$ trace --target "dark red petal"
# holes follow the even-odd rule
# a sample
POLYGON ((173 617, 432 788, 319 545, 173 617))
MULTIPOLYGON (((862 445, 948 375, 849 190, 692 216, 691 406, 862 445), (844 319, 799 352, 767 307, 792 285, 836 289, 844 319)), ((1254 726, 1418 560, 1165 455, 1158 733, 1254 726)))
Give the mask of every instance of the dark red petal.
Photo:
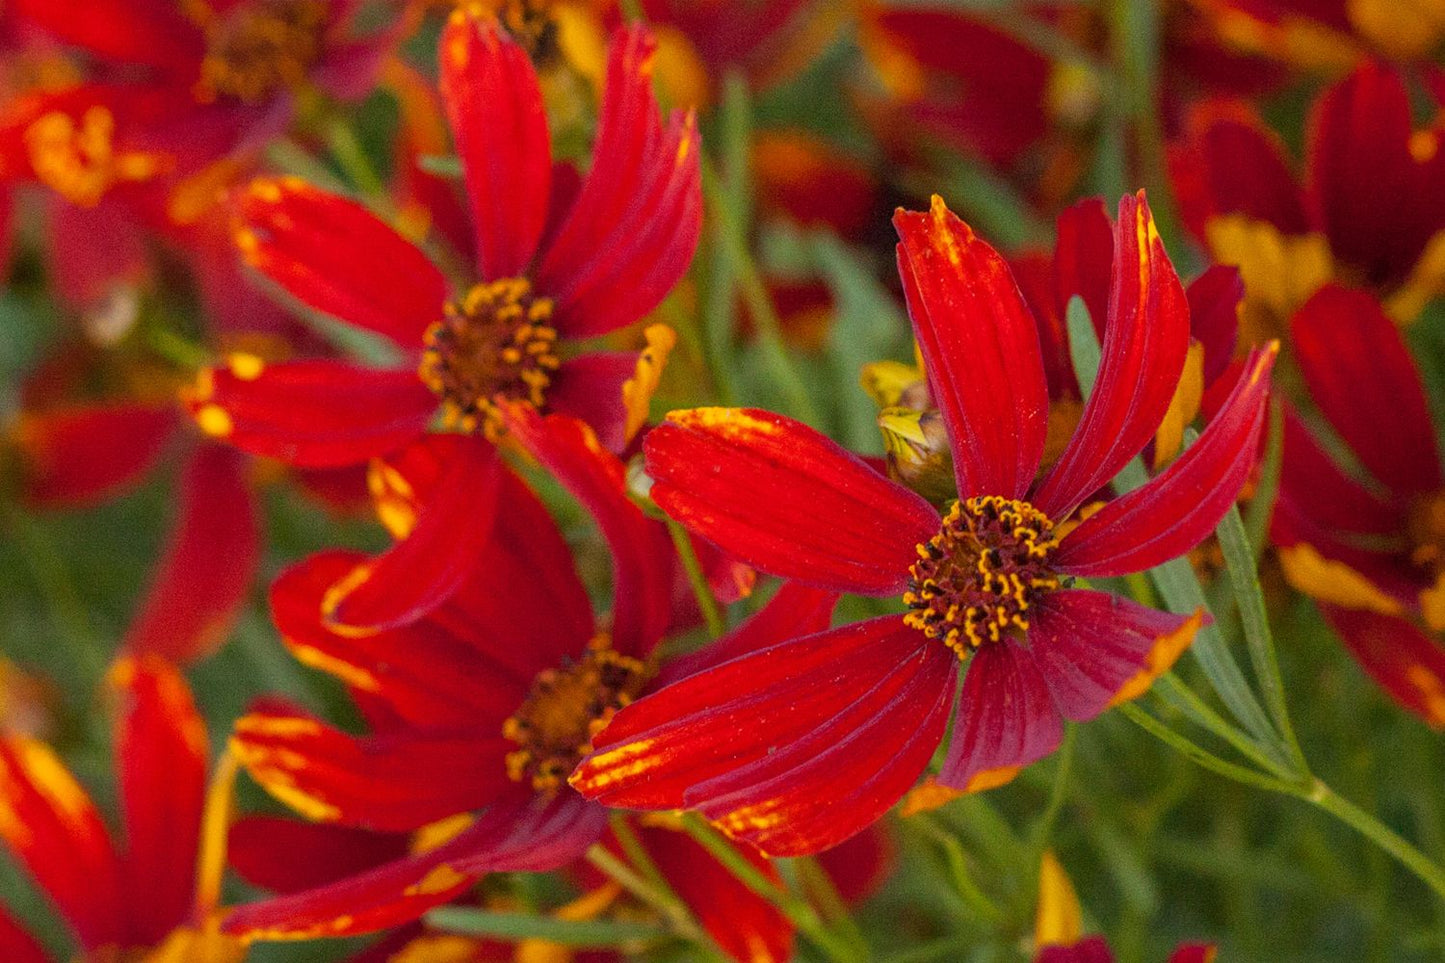
POLYGON ((661 640, 670 620, 674 549, 663 525, 647 517, 628 496, 625 466, 613 455, 603 449, 589 427, 576 419, 555 415, 542 417, 529 407, 513 406, 506 413, 508 431, 592 514, 609 545, 613 561, 614 599, 611 633, 614 647, 621 652, 645 656, 661 640))
POLYGON ((1215 963, 1217 949, 1214 944, 1204 943, 1186 943, 1180 945, 1169 958, 1167 963, 1215 963))
POLYGON ((1332 540, 1340 537, 1365 536, 1357 539, 1361 543, 1379 543, 1403 532, 1407 521, 1400 506, 1376 495, 1342 470, 1317 442, 1308 428, 1292 408, 1285 407, 1283 457, 1276 513, 1284 513, 1290 520, 1290 529, 1305 541, 1316 542, 1316 535, 1332 540))
POLYGON ((251 356, 240 356, 228 366, 206 369, 183 399, 200 428, 209 435, 248 452, 310 469, 353 465, 400 448, 423 432, 436 410, 436 398, 411 370, 382 370, 331 360, 302 361, 263 366, 251 356))
POLYGON ((212 654, 224 643, 248 597, 256 572, 260 551, 260 522, 246 476, 246 460, 239 452, 214 445, 198 445, 194 449, 181 476, 179 513, 148 592, 124 639, 127 649, 138 654, 155 654, 180 663, 212 654))
MULTIPOLYGON (((1076 722, 1090 720, 1112 704, 1128 684, 1146 674, 1153 678, 1168 667, 1152 663, 1161 641, 1185 628, 1191 617, 1161 612, 1107 592, 1068 590, 1051 593, 1039 603, 1028 634, 1029 649, 1061 715, 1076 722)), ((1164 654, 1171 662, 1181 651, 1174 649, 1164 654)))
POLYGON ((914 330, 926 366, 933 397, 943 413, 952 448, 960 497, 991 494, 1020 498, 1032 483, 1042 455, 1047 429, 1048 399, 1037 326, 1004 259, 943 205, 935 195, 930 212, 897 212, 894 217, 898 265, 914 330))
POLYGON ((228 834, 227 857, 230 866, 251 885, 280 894, 289 894, 321 886, 405 857, 409 850, 409 837, 401 834, 388 834, 280 817, 259 815, 243 817, 232 825, 228 834))
POLYGON ((531 262, 547 218, 551 173, 551 153, 547 119, 537 75, 524 49, 500 30, 494 19, 461 9, 453 13, 442 35, 439 56, 442 94, 463 168, 476 237, 478 267, 482 278, 490 280, 520 276, 531 262))
POLYGON ((564 361, 556 372, 546 392, 546 407, 550 411, 580 419, 588 424, 597 434, 599 440, 608 451, 621 452, 627 445, 627 411, 622 392, 623 385, 636 374, 638 355, 634 352, 587 353, 564 361))
POLYGON ((1329 422, 1374 476, 1395 492, 1407 496, 1432 492, 1443 486, 1436 439, 1424 386, 1399 330, 1370 294, 1328 284, 1307 301, 1290 321, 1296 356, 1310 394, 1329 422))
POLYGON ((1087 307, 1097 335, 1103 340, 1113 278, 1114 230, 1102 199, 1090 198, 1079 202, 1063 211, 1057 219, 1057 238, 1054 253, 1054 308, 1060 318, 1064 317, 1069 300, 1080 295, 1087 307))
POLYGON ((1245 293, 1243 280, 1237 267, 1214 264, 1190 283, 1186 290, 1190 313, 1190 332, 1193 339, 1201 343, 1204 351, 1203 378, 1206 385, 1214 383, 1227 369, 1234 355, 1238 338, 1239 314, 1245 293))
POLYGON ((1069 946, 1048 946, 1040 949, 1033 963, 1114 963, 1115 958, 1104 938, 1099 936, 1091 936, 1069 946))
POLYGON ((1073 530, 1062 540, 1055 561, 1060 570, 1087 577, 1123 575, 1155 566, 1187 552, 1210 534, 1237 498, 1254 465, 1265 423, 1270 371, 1279 346, 1253 351, 1245 375, 1240 379, 1221 413, 1211 422, 1201 437, 1161 474, 1143 486, 1112 501, 1073 530))
POLYGON ((53 289, 71 311, 81 315, 105 310, 109 299, 139 296, 134 289, 147 281, 151 274, 152 251, 147 244, 147 234, 129 205, 107 198, 90 208, 70 203, 57 194, 46 196, 48 261, 53 289))
POLYGON ((609 806, 650 809, 697 808, 732 836, 746 840, 770 855, 797 855, 820 851, 849 838, 880 817, 914 782, 941 738, 953 689, 955 658, 892 615, 794 640, 734 660, 667 687, 623 709, 594 741, 595 750, 571 777, 574 787, 609 806))
POLYGON ((601 836, 606 824, 606 811, 566 791, 546 798, 519 791, 496 803, 463 833, 438 848, 403 859, 331 885, 237 908, 223 922, 223 931, 252 939, 298 939, 362 934, 388 928, 420 917, 426 910, 454 899, 486 871, 549 871, 574 860, 601 836))
POLYGON ((413 622, 437 608, 474 572, 477 557, 493 533, 501 476, 506 471, 491 444, 480 438, 471 438, 453 447, 452 457, 441 473, 411 531, 395 545, 351 574, 327 603, 325 615, 334 625, 356 631, 377 631, 413 622))
POLYGON ((53 902, 84 948, 93 949, 125 940, 127 934, 122 905, 120 866, 103 822, 93 802, 49 747, 25 735, 0 736, 0 810, 8 817, 0 820, 0 838, 53 902))
POLYGON ((183 677, 169 661, 157 656, 123 657, 112 670, 110 680, 120 699, 115 744, 126 845, 123 861, 131 942, 136 945, 155 945, 189 919, 194 899, 197 855, 207 779, 208 741, 205 727, 183 677))
POLYGON ((295 178, 254 180, 236 199, 236 243, 245 261, 305 305, 356 326, 383 335, 408 352, 419 350, 424 332, 431 323, 440 319, 447 296, 447 283, 441 272, 420 250, 359 203, 323 191, 295 178))
POLYGON ((1348 609, 1322 604, 1320 610, 1355 660, 1396 703, 1436 728, 1445 728, 1445 649, 1412 622, 1403 618, 1357 609, 1348 609))
POLYGON ((1251 220, 1267 222, 1286 235, 1303 235, 1313 230, 1303 197, 1280 140, 1248 105, 1231 102, 1209 102, 1195 109, 1189 119, 1187 137, 1176 156, 1190 169, 1190 176, 1177 186, 1192 229, 1203 237, 1208 220, 1221 215, 1240 214, 1251 220))
POLYGON ((700 236, 702 202, 696 124, 692 115, 674 115, 664 128, 652 89, 652 65, 657 43, 645 27, 633 26, 616 32, 611 42, 604 95, 592 165, 569 214, 549 244, 536 271, 537 289, 556 299, 557 325, 564 335, 587 337, 624 327, 649 313, 686 272, 700 236))
POLYGON ((850 905, 860 904, 872 897, 889 878, 898 862, 899 842, 888 821, 880 821, 861 833, 818 855, 818 862, 830 878, 839 896, 850 905))
POLYGON ((944 763, 937 778, 942 785, 967 791, 987 789, 1010 780, 1017 771, 1056 750, 1063 736, 1063 721, 1052 698, 1046 679, 1033 654, 1009 638, 1003 642, 984 645, 973 654, 963 685, 956 719, 944 763))
POLYGON ((0 958, 10 963, 51 963, 49 956, 39 943, 16 921, 4 907, 0 905, 0 958))
POLYGON ((701 649, 668 662, 658 676, 657 685, 664 685, 731 660, 791 639, 820 632, 829 627, 838 599, 838 593, 808 587, 794 582, 785 582, 766 606, 726 635, 701 649))
POLYGON ((939 526, 938 514, 923 498, 894 483, 816 431, 794 420, 758 410, 707 408, 674 412, 644 440, 648 474, 653 478, 652 499, 670 515, 731 554, 765 572, 836 591, 882 596, 902 593, 918 546, 933 537, 939 526))
POLYGON ((410 831, 447 817, 489 804, 514 785, 507 777, 504 758, 516 746, 497 731, 440 731, 402 730, 363 737, 351 736, 312 717, 280 708, 260 707, 237 720, 230 747, 252 777, 278 799, 312 820, 375 830, 410 831))
POLYGON ((20 416, 16 435, 23 462, 25 497, 29 503, 39 508, 82 507, 99 502, 134 484, 158 462, 177 425, 176 411, 169 405, 116 404, 66 408, 20 416))
POLYGON ((140 64, 179 74, 198 65, 204 52, 202 32, 183 17, 175 4, 166 0, 14 0, 8 12, 40 27, 66 43, 79 47, 102 58, 123 64, 140 64))
MULTIPOLYGON (((638 834, 641 843, 668 883, 724 952, 739 963, 764 963, 791 959, 795 928, 772 903, 752 891, 699 844, 683 832, 644 827, 638 834)), ((781 878, 772 863, 745 844, 737 847, 738 854, 776 885, 781 885, 781 878)))
POLYGON ((1063 454, 1031 500, 1052 519, 1065 519, 1087 498, 1107 484, 1129 460, 1136 456, 1153 436, 1168 409, 1181 376, 1189 341, 1189 307, 1181 284, 1169 260, 1142 192, 1121 199, 1116 229, 1114 270, 1097 380, 1075 432, 1063 454))

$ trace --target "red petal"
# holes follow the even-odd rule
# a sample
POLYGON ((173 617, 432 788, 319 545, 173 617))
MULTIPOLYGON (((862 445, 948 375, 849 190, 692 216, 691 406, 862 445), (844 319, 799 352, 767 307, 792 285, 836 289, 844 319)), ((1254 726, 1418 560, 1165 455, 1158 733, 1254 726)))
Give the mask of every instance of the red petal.
POLYGON ((405 730, 355 738, 306 715, 277 708, 256 708, 236 722, 230 746, 252 777, 274 796, 312 820, 369 829, 406 832, 450 816, 489 804, 514 784, 506 776, 504 756, 516 746, 497 731, 432 732, 405 730))
POLYGON ((1270 371, 1279 346, 1275 344, 1252 353, 1246 374, 1240 379, 1221 413, 1213 420, 1196 443, 1152 481, 1108 504, 1064 537, 1054 562, 1060 570, 1087 577, 1112 576, 1143 570, 1184 554, 1209 535, 1235 501, 1254 466, 1265 421, 1270 371))
POLYGON ((818 861, 830 878, 840 897, 849 905, 857 905, 869 899, 887 881, 898 861, 899 843, 887 822, 880 822, 839 845, 818 855, 818 861))
POLYGON ((1319 605, 1320 610, 1356 661, 1397 704, 1437 728, 1445 728, 1445 649, 1413 623, 1405 619, 1360 609, 1346 609, 1328 605, 1319 605))
POLYGON ((621 452, 627 445, 627 412, 622 392, 624 383, 636 375, 638 354, 634 352, 587 353, 563 362, 546 391, 546 406, 548 410, 580 419, 592 427, 602 445, 610 451, 621 452))
POLYGON ((441 272, 422 252, 367 209, 353 201, 323 191, 295 178, 254 180, 236 199, 236 243, 246 261, 308 307, 386 337, 407 351, 419 350, 423 334, 431 323, 440 319, 447 297, 447 283, 441 272))
POLYGON ((728 634, 699 650, 668 662, 659 675, 657 685, 664 685, 719 665, 730 660, 761 650, 791 639, 820 632, 828 628, 838 600, 838 593, 808 587, 794 582, 785 582, 764 608, 728 634))
POLYGON ((1063 722, 1035 656, 1010 638, 1003 642, 985 645, 973 654, 964 682, 955 724, 938 782, 949 787, 970 791, 989 788, 1008 780, 1016 771, 1055 751, 1063 736, 1063 722))
POLYGON ((253 939, 298 939, 370 933, 418 918, 427 910, 449 901, 471 886, 477 877, 488 871, 551 870, 574 860, 603 834, 607 812, 566 791, 547 798, 517 792, 491 808, 470 828, 437 849, 403 859, 331 885, 238 908, 223 923, 224 932, 253 939))
POLYGON ((1199 191, 1192 193, 1179 183, 1181 201, 1196 233, 1203 235, 1208 220, 1221 215, 1241 214, 1252 220, 1267 222, 1286 235, 1304 235, 1314 228, 1280 138, 1264 124, 1250 106, 1232 102, 1210 102, 1196 109, 1189 119, 1187 138, 1176 155, 1188 166, 1199 191))
POLYGON ((1371 295, 1329 284, 1314 295, 1296 313, 1290 324, 1298 362, 1310 394, 1329 422, 1374 476, 1398 494, 1410 496, 1432 492, 1443 486, 1436 438, 1424 386, 1400 332, 1371 295))
POLYGON ((892 482, 813 429, 785 417, 753 409, 706 408, 672 412, 665 423, 649 432, 644 445, 654 501, 673 517, 729 553, 763 571, 819 587, 878 596, 902 593, 919 544, 931 539, 940 526, 937 513, 923 498, 892 482))
POLYGON ((41 946, 4 908, 0 906, 0 958, 10 963, 51 963, 49 956, 41 946))
POLYGON ((1104 938, 1097 936, 1090 936, 1070 946, 1049 946, 1041 948, 1035 958, 1034 963, 1114 963, 1115 958, 1104 938))
POLYGON ((521 275, 533 259, 547 217, 551 174, 551 154, 547 120, 537 75, 523 47, 499 30, 494 19, 458 9, 449 20, 440 44, 441 89, 465 177, 476 236, 478 268, 483 279, 498 279, 521 275))
POLYGON ((255 576, 260 552, 259 521, 245 474, 246 462, 240 453, 211 444, 195 447, 181 477, 179 514, 147 595, 126 636, 124 645, 136 654, 156 654, 175 661, 188 661, 214 653, 225 641, 246 601, 255 576))
POLYGON ((1204 943, 1186 943, 1179 946, 1169 958, 1167 963, 1215 963, 1217 949, 1214 944, 1204 943))
POLYGON ((477 557, 493 534, 501 476, 506 471, 492 445, 478 437, 452 447, 452 455, 429 494, 429 502, 419 514, 412 530, 389 550, 357 569, 326 605, 326 617, 337 626, 370 631, 392 628, 415 621, 441 605, 475 570, 477 557))
POLYGON ((1157 668, 1148 664, 1160 640, 1180 630, 1191 618, 1155 610, 1103 591, 1069 590, 1051 593, 1039 605, 1028 634, 1029 650, 1062 716, 1073 721, 1087 721, 1101 713, 1140 672, 1157 668))
POLYGON ((1116 253, 1098 377, 1075 432, 1063 454, 1031 500, 1051 518, 1066 519, 1086 498, 1106 485, 1152 439, 1174 395, 1183 367, 1190 337, 1188 301, 1156 229, 1143 193, 1120 200, 1114 249, 1116 253))
POLYGON ((436 398, 410 370, 373 369, 331 360, 303 361, 264 366, 248 355, 234 357, 230 366, 205 369, 184 400, 203 432, 248 452, 277 459, 299 467, 324 468, 349 466, 395 450, 422 434, 436 410, 436 398))
POLYGON ((409 838, 400 834, 387 834, 273 816, 246 816, 232 825, 228 835, 227 858, 232 868, 251 885, 282 894, 299 892, 359 874, 407 855, 409 838))
POLYGON ((17 435, 24 463, 25 499, 40 508, 87 506, 112 497, 120 490, 135 484, 158 462, 177 425, 174 408, 129 404, 68 408, 20 416, 17 435))
POLYGON ((202 33, 181 15, 175 4, 166 0, 14 0, 8 12, 33 23, 65 42, 117 63, 147 65, 179 74, 198 65, 204 52, 202 33))
POLYGON ((628 496, 624 466, 617 458, 601 448, 595 435, 581 421, 561 416, 540 417, 532 409, 518 406, 508 410, 507 422, 510 433, 590 512, 607 540, 613 559, 614 598, 612 633, 614 647, 621 652, 645 656, 661 640, 670 620, 674 549, 663 526, 648 518, 628 496))
POLYGON ((934 399, 943 412, 952 447, 960 497, 988 494, 1021 497, 1032 482, 1042 454, 1047 426, 1048 400, 1037 327, 1003 258, 934 197, 930 212, 896 212, 893 221, 900 239, 897 249, 898 264, 913 327, 921 349, 934 399))
POLYGON ((1245 292, 1243 280, 1237 267, 1215 264, 1189 284, 1186 291, 1190 312, 1190 332, 1193 339, 1200 342, 1204 349, 1203 378, 1206 385, 1212 385, 1227 369, 1234 355, 1238 337, 1239 315, 1245 292))
POLYGON ((634 26, 617 32, 612 39, 593 163, 573 207, 543 255, 536 272, 537 288, 556 299, 557 327, 565 336, 588 337, 624 327, 649 313, 686 272, 700 237, 702 203, 696 125, 692 115, 674 115, 664 129, 652 89, 652 64, 657 44, 646 27, 634 26))
POLYGON ((1380 544, 1404 532, 1407 520, 1399 505, 1381 498, 1344 472, 1319 444, 1297 414, 1286 406, 1283 459, 1276 512, 1289 518, 1291 530, 1304 540, 1318 544, 1317 537, 1380 544))
POLYGON ((110 298, 139 297, 132 289, 147 281, 153 254, 147 244, 147 233, 137 220, 130 206, 110 199, 103 199, 93 207, 81 207, 51 193, 46 198, 48 254, 53 288, 69 309, 78 313, 104 311, 110 298))
POLYGON ((953 689, 955 658, 891 615, 795 640, 740 658, 667 687, 622 710, 594 741, 595 750, 572 775, 573 786, 607 805, 648 809, 697 808, 731 835, 748 841, 769 855, 798 855, 823 850, 853 835, 880 817, 915 782, 941 738, 953 689))
POLYGON ((131 943, 154 946, 190 917, 195 889, 196 860, 207 778, 208 742, 205 727, 183 677, 170 662, 156 656, 122 657, 109 676, 122 701, 116 734, 116 751, 126 843, 124 861, 131 943))
POLYGON ((125 941, 126 934, 121 902, 120 867, 109 837, 93 802, 51 749, 39 741, 20 735, 0 737, 0 811, 7 817, 0 820, 0 837, 49 897, 87 950, 125 941))
POLYGON ((1082 297, 1088 309, 1097 335, 1103 339, 1114 275, 1114 229, 1102 200, 1090 197, 1061 212, 1057 220, 1057 238, 1054 254, 1054 301, 1059 317, 1064 316, 1069 300, 1074 296, 1082 297))

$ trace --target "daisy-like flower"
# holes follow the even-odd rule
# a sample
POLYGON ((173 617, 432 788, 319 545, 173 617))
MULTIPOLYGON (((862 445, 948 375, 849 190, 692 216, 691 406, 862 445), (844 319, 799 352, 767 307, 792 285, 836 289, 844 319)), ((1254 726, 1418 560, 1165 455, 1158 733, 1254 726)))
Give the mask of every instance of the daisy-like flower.
POLYGON ((1436 726, 1445 727, 1445 652, 1437 638, 1445 628, 1445 475, 1425 387, 1401 333, 1370 295, 1329 284, 1312 297, 1291 320, 1292 345, 1309 395, 1333 432, 1340 438, 1367 475, 1353 474, 1329 454, 1297 414, 1287 418, 1279 499, 1271 530, 1287 580, 1315 599, 1358 663, 1401 705, 1436 726))
POLYGON ((676 113, 664 126, 649 85, 655 43, 643 27, 628 28, 614 36, 593 163, 580 185, 570 168, 553 166, 538 76, 521 47, 482 15, 459 11, 451 17, 441 42, 442 89, 470 197, 479 283, 459 288, 418 248, 360 205, 292 179, 257 181, 240 197, 238 243, 248 263, 302 303, 391 341, 404 362, 387 370, 322 359, 268 366, 245 354, 202 375, 189 400, 201 429, 248 451, 312 467, 352 464, 399 448, 425 431, 439 411, 447 429, 496 435, 501 403, 520 401, 536 409, 574 414, 589 421, 607 446, 618 449, 642 424, 649 380, 673 343, 670 328, 653 326, 643 353, 575 353, 569 343, 624 328, 653 310, 686 270, 699 237, 701 196, 693 115, 676 113))
POLYGON ((694 809, 771 855, 809 854, 840 842, 874 821, 913 785, 944 736, 960 670, 967 670, 939 783, 968 791, 997 785, 1059 745, 1064 719, 1085 720, 1144 691, 1191 640, 1204 617, 1167 614, 1072 582, 1140 571, 1180 555, 1207 536, 1234 501, 1251 468, 1262 428, 1274 346, 1253 354, 1227 403, 1197 442, 1152 481, 1088 514, 1078 510, 1151 440, 1175 393, 1190 337, 1187 301, 1141 194, 1121 200, 1101 369, 1075 434, 1052 469, 1037 479, 1047 426, 1048 395, 1037 329, 1004 260, 935 199, 930 212, 897 214, 899 269, 931 388, 950 437, 958 498, 944 513, 805 425, 757 410, 708 409, 675 412, 645 440, 653 498, 669 515, 754 567, 813 587, 901 600, 907 611, 804 636, 698 674, 624 708, 601 733, 571 781, 584 795, 609 805, 645 809, 694 809))
POLYGON ((675 554, 664 526, 647 516, 627 497, 623 467, 578 420, 511 407, 507 429, 590 511, 612 550, 614 603, 607 617, 596 616, 565 542, 540 501, 482 439, 440 434, 379 462, 384 511, 395 522, 423 516, 444 490, 438 481, 460 464, 478 488, 496 489, 495 528, 473 553, 467 578, 424 616, 382 631, 361 631, 333 626, 324 615, 335 594, 350 591, 354 573, 370 560, 353 552, 319 554, 283 573, 272 588, 272 610, 278 628, 295 657, 344 681, 369 724, 367 735, 350 735, 291 707, 263 703, 237 723, 231 746, 251 775, 277 798, 319 824, 413 835, 412 855, 326 886, 239 909, 226 921, 226 931, 256 939, 338 935, 375 930, 409 920, 464 891, 483 873, 500 870, 545 870, 567 865, 604 836, 608 810, 573 791, 565 780, 588 749, 592 736, 616 710, 659 685, 723 658, 827 625, 836 595, 796 585, 781 590, 762 616, 708 650, 664 661, 657 648, 674 616, 675 554))

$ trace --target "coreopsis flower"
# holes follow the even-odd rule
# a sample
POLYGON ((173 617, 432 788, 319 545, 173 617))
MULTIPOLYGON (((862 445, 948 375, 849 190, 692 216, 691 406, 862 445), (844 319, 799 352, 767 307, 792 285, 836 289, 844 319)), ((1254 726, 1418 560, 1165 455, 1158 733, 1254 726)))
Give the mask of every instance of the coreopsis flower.
MULTIPOLYGON (((167 661, 154 656, 123 656, 112 669, 108 681, 119 703, 115 730, 116 756, 124 845, 110 835, 95 803, 47 745, 26 735, 0 735, 0 839, 55 905, 86 959, 133 959, 150 963, 181 961, 238 963, 246 953, 242 944, 219 933, 215 914, 220 865, 210 822, 203 827, 208 762, 206 731, 182 675, 167 661), (201 857, 208 848, 210 863, 201 857)), ((0 955, 9 963, 46 963, 51 959, 9 914, 0 909, 0 955)))
POLYGON ((396 523, 422 517, 446 491, 443 481, 458 465, 469 473, 474 494, 496 490, 491 534, 475 546, 465 580, 423 616, 375 631, 338 626, 328 616, 348 594, 387 578, 381 564, 352 552, 323 552, 284 572, 272 588, 272 615, 295 657, 344 681, 368 722, 371 733, 354 737, 291 707, 264 703, 237 723, 231 746, 253 777, 279 799, 317 823, 413 836, 412 855, 330 885, 236 910, 224 929, 251 938, 337 935, 394 926, 462 893, 485 871, 553 869, 568 864, 604 836, 608 810, 576 794, 565 781, 597 730, 617 709, 658 685, 719 658, 826 624, 836 597, 827 591, 785 587, 755 621, 703 652, 664 661, 657 648, 672 619, 674 555, 666 530, 627 498, 623 466, 575 419, 511 407, 508 430, 589 510, 612 549, 614 604, 608 617, 596 617, 565 542, 540 501, 481 438, 436 435, 377 465, 384 510, 396 523))
POLYGON ((1171 165, 1187 223, 1220 263, 1239 265, 1247 287, 1245 334, 1251 344, 1280 332, 1296 308, 1331 278, 1376 292, 1397 322, 1412 321, 1445 284, 1445 196, 1437 187, 1445 173, 1445 152, 1439 151, 1439 126, 1417 129, 1412 120, 1411 94, 1399 70, 1369 60, 1326 90, 1313 105, 1303 172, 1297 176, 1277 137, 1246 104, 1208 101, 1192 114, 1183 139, 1172 150, 1171 165))
MULTIPOLYGON (((1102 936, 1087 936, 1075 943, 1068 945, 1055 945, 1041 948, 1034 958, 1034 963, 1114 963, 1115 957, 1107 941, 1102 936)), ((1214 945, 1202 943, 1186 943, 1178 946, 1165 963, 1214 963, 1218 952, 1214 945)))
POLYGON ((1445 655, 1437 636, 1445 627, 1445 476, 1425 388, 1401 334, 1374 299, 1364 293, 1328 284, 1306 302, 1290 322, 1294 350, 1310 399, 1368 476, 1361 476, 1334 460, 1298 415, 1291 414, 1285 424, 1284 461, 1272 533, 1286 578, 1296 587, 1315 598, 1355 659, 1398 703, 1434 725, 1445 726, 1445 655))
POLYGON ((958 498, 944 513, 813 430, 788 418, 755 410, 707 409, 673 412, 644 442, 654 501, 675 519, 759 569, 814 587, 900 600, 905 611, 797 638, 695 675, 622 709, 597 737, 571 782, 590 799, 633 809, 697 809, 727 832, 773 855, 809 854, 836 844, 873 822, 912 786, 944 737, 960 671, 966 671, 939 783, 966 791, 996 786, 1058 746, 1065 719, 1090 720, 1114 702, 1139 696, 1192 639, 1204 616, 1162 613, 1108 593, 1074 586, 1074 580, 1137 572, 1182 554, 1208 535, 1235 499, 1253 464, 1275 348, 1255 352, 1224 408, 1197 442, 1153 480, 1083 517, 1075 513, 1151 440, 1175 392, 1190 340, 1187 302, 1141 195, 1121 200, 1101 369, 1074 436, 1052 470, 1036 478, 1046 437, 1048 397, 1036 326, 1003 259, 935 198, 930 212, 897 214, 899 267, 915 332, 951 444, 958 498))
POLYGON ((1221 43, 1239 51, 1277 60, 1296 68, 1326 74, 1342 74, 1372 54, 1399 61, 1414 62, 1439 77, 1438 67, 1428 61, 1445 39, 1445 13, 1435 0, 1403 4, 1386 0, 1326 0, 1189 0, 1190 4, 1210 26, 1221 43))
POLYGON ((248 451, 307 466, 351 465, 399 448, 424 432, 439 410, 445 428, 496 435, 501 404, 518 401, 538 409, 575 414, 589 421, 609 447, 619 448, 645 419, 646 398, 673 338, 669 328, 653 326, 644 353, 571 353, 571 342, 624 328, 650 312, 685 272, 699 236, 701 199, 695 126, 691 114, 676 114, 664 127, 648 81, 655 45, 645 28, 633 27, 615 35, 593 164, 579 187, 568 168, 553 168, 537 75, 519 45, 487 19, 459 11, 451 18, 441 41, 442 87, 471 202, 479 283, 449 293, 448 278, 425 254, 362 206, 290 178, 255 182, 239 199, 238 245, 248 263, 304 304, 387 339, 404 361, 386 370, 322 359, 269 366, 245 354, 203 374, 189 401, 201 429, 248 451))

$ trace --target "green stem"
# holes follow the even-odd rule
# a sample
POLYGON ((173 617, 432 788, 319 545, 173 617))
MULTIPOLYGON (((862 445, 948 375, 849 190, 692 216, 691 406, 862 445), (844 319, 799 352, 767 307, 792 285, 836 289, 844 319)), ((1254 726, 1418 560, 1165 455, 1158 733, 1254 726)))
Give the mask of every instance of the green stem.
POLYGON ((1354 829, 1400 863, 1434 891, 1436 895, 1445 901, 1445 869, 1431 859, 1372 815, 1339 795, 1319 779, 1315 779, 1307 788, 1291 788, 1291 793, 1327 812, 1354 829))
POLYGON ((689 908, 668 890, 654 886, 599 843, 591 846, 584 855, 587 861, 626 890, 659 912, 678 936, 705 948, 713 948, 712 940, 695 921, 689 908))
POLYGON ((711 638, 717 639, 727 632, 726 618, 708 584, 706 576, 685 528, 679 523, 669 518, 666 522, 669 533, 702 613, 711 638))
POLYGON ((913 826, 939 844, 943 852, 956 893, 975 915, 995 926, 1003 922, 1006 916, 989 898, 977 884, 969 871, 966 854, 958 840, 954 835, 935 823, 927 814, 919 813, 909 818, 907 825, 913 826))
POLYGON ((1291 794, 1296 792, 1296 787, 1273 776, 1259 772, 1222 759, 1156 719, 1141 707, 1133 703, 1125 703, 1118 707, 1125 716, 1183 755, 1205 768, 1238 782, 1270 791, 1291 794))
POLYGON ((359 193, 374 203, 386 196, 386 187, 352 128, 345 118, 338 116, 328 122, 326 129, 327 145, 337 164, 359 193))
POLYGON ((1077 726, 1069 722, 1066 726, 1063 741, 1056 755, 1056 769, 1048 801, 1033 830, 1032 849, 1039 859, 1048 845, 1056 822, 1067 798, 1075 753, 1077 738, 1077 726))

